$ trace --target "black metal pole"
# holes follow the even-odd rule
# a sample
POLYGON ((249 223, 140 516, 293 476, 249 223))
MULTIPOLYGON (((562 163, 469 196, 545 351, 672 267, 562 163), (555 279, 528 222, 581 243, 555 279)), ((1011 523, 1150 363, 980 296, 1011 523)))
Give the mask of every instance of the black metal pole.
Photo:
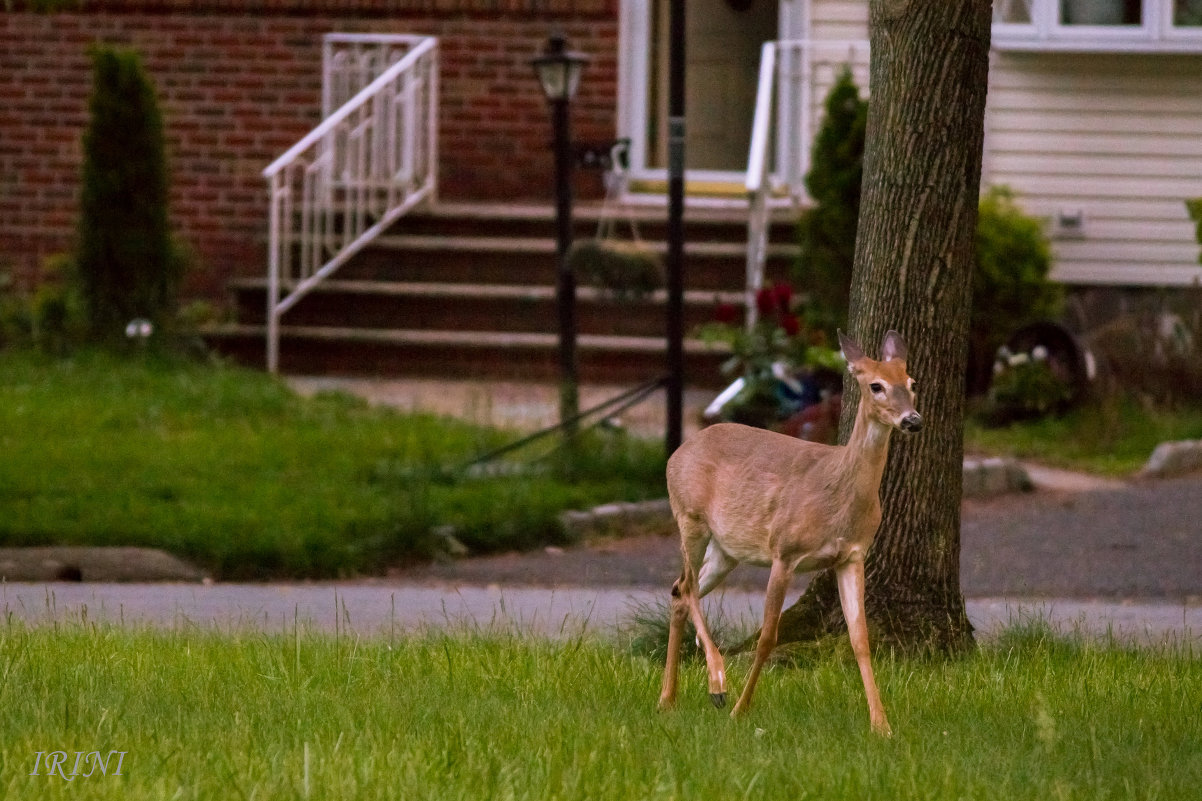
POLYGON ((557 252, 557 301, 559 325, 560 391, 560 422, 565 424, 565 436, 572 436, 576 425, 567 423, 577 417, 579 408, 576 345, 576 290, 575 277, 570 267, 568 256, 572 241, 572 173, 573 165, 569 111, 570 101, 564 98, 551 101, 554 135, 557 252))
POLYGON ((667 400, 666 451, 670 455, 679 447, 683 438, 683 224, 685 133, 685 0, 671 0, 669 12, 668 151, 668 205, 666 266, 668 298, 666 316, 668 377, 666 391, 667 400))

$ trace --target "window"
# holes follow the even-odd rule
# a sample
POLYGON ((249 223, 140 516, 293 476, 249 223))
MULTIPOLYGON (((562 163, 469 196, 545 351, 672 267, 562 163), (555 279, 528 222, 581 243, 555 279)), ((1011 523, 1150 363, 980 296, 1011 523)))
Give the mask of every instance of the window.
POLYGON ((1101 52, 1202 52, 1202 0, 994 0, 993 41, 1000 50, 1067 50, 1101 52))
POLYGON ((1202 27, 1202 0, 1175 0, 1173 14, 1173 26, 1186 28, 1193 27, 1202 27))
POLYGON ((1138 26, 1142 24, 1142 0, 1060 0, 1060 23, 1066 26, 1138 26))

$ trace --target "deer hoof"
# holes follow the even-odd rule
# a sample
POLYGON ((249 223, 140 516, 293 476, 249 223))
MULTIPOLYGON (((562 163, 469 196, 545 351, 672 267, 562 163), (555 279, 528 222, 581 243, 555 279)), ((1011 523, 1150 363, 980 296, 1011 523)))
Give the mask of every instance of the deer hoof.
POLYGON ((726 703, 726 692, 721 692, 719 693, 710 693, 710 698, 714 706, 720 709, 724 707, 726 703))

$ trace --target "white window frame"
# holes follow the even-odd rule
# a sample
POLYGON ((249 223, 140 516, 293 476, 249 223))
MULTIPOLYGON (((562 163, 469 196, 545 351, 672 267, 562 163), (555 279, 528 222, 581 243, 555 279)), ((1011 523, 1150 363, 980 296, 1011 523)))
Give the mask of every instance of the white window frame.
MULTIPOLYGON (((1175 0, 1142 0, 1141 22, 1137 25, 1094 25, 1064 24, 1061 19, 1062 0, 1009 0, 1009 4, 1029 4, 1031 23, 1014 23, 994 22, 992 29, 992 45, 1000 51, 1121 52, 1143 53, 1202 53, 1202 26, 1175 26, 1172 21, 1175 0)), ((996 0, 995 8, 1000 9, 1007 0, 996 0)))

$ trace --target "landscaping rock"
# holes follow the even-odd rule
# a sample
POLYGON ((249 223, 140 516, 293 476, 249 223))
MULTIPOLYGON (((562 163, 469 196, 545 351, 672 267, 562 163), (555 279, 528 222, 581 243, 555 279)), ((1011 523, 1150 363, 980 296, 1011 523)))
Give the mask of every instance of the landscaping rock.
POLYGON ((1180 440, 1182 441, 1165 442, 1158 445, 1138 475, 1144 478, 1158 478, 1179 475, 1202 470, 1202 440, 1180 440))
POLYGON ((962 493, 964 497, 976 498, 989 497, 1014 492, 1024 492, 1034 490, 1034 485, 1025 468, 1020 464, 1012 460, 999 458, 986 458, 982 459, 965 459, 963 467, 963 484, 962 493))
POLYGON ((202 571, 161 550, 135 547, 63 547, 0 548, 0 580, 11 582, 78 581, 95 582, 201 582, 209 578, 202 571))
POLYGON ((452 525, 442 525, 434 528, 431 532, 435 539, 439 549, 434 558, 449 559, 463 558, 470 555, 469 549, 458 539, 456 528, 452 525))
POLYGON ((634 503, 623 502, 607 504, 584 511, 568 511, 561 514, 558 519, 569 542, 579 542, 592 537, 605 536, 620 536, 628 533, 634 527, 664 526, 669 527, 673 525, 668 499, 664 498, 634 503))

